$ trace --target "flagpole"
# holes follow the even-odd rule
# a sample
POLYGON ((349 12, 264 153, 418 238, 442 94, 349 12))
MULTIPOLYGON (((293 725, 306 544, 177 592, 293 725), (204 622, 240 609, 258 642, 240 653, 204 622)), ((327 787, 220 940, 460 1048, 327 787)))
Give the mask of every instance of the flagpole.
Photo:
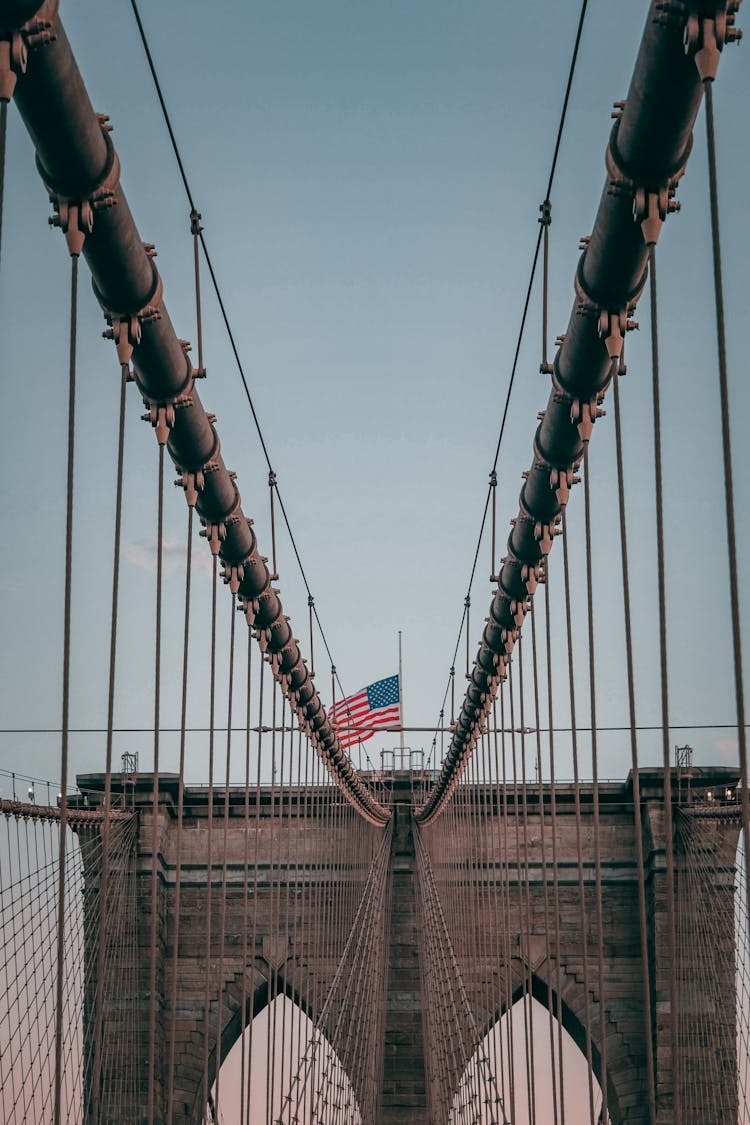
POLYGON ((403 710, 403 678, 402 655, 402 631, 398 630, 398 637, 399 661, 399 707, 400 729, 400 746, 401 768, 404 769, 404 733, 403 710))

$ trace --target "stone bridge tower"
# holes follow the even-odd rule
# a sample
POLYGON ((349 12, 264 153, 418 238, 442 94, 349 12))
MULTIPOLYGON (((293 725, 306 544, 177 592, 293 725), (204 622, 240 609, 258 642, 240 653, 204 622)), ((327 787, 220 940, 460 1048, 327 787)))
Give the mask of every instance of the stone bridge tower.
MULTIPOLYGON (((336 878, 362 882, 382 830, 352 832, 344 818, 336 838, 316 827, 314 797, 286 793, 282 809, 267 787, 251 798, 249 828, 244 789, 230 788, 227 842, 227 911, 225 949, 212 946, 210 978, 209 1083, 236 1040, 245 1024, 266 1005, 272 980, 314 1019, 337 966, 333 958, 321 958, 309 926, 339 889, 324 877, 332 847, 352 860, 336 878), (238 937, 244 920, 243 853, 248 830, 258 859, 257 922, 252 956, 245 960, 238 937), (292 909, 284 919, 272 910, 273 890, 278 880, 290 882, 292 909), (318 898, 321 911, 300 915, 301 887, 318 898)), ((652 1012, 644 1013, 638 917, 634 815, 631 782, 600 785, 601 853, 607 991, 604 1012, 593 986, 589 998, 594 1068, 600 1072, 601 1039, 606 1036, 610 1116, 614 1125, 646 1125, 645 1028, 649 1027, 655 1054, 659 1125, 671 1122, 673 1080, 669 1026, 669 975, 661 771, 648 769, 641 777, 652 1012)), ((510 991, 500 989, 498 1007, 484 1011, 482 981, 501 977, 498 965, 474 953, 472 974, 464 981, 477 1025, 488 1029, 516 1000, 526 976, 538 1001, 558 1003, 565 1028, 584 1049, 587 1009, 581 962, 583 942, 595 958, 592 789, 581 790, 587 934, 580 933, 573 786, 559 785, 555 789, 557 874, 561 919, 559 956, 545 957, 543 891, 553 880, 549 846, 542 866, 541 827, 550 834, 550 789, 527 795, 528 854, 524 861, 511 850, 503 857, 494 845, 495 832, 481 843, 459 838, 437 845, 428 826, 420 834, 437 872, 449 854, 473 856, 468 868, 486 902, 504 877, 525 878, 533 921, 528 941, 523 938, 517 895, 510 894, 509 929, 517 935, 510 956, 510 991)), ((735 980, 705 972, 705 942, 734 949, 734 873, 740 820, 731 806, 707 803, 705 793, 737 785, 737 771, 693 770, 691 805, 675 815, 680 991, 684 1020, 689 1020, 691 1007, 714 1013, 714 1039, 719 1067, 733 1076, 736 1062, 735 980), (702 914, 694 909, 696 895, 711 895, 712 934, 697 933, 702 914)), ((411 816, 413 775, 403 772, 392 775, 393 827, 390 850, 390 915, 384 925, 384 1055, 380 1119, 383 1125, 429 1122, 422 991, 424 943, 419 932, 414 844, 418 830, 411 816)), ((111 975, 104 990, 104 1023, 115 1028, 118 1008, 135 1002, 142 1027, 136 1058, 123 1057, 119 1065, 138 1072, 141 1095, 123 1109, 122 1125, 144 1120, 146 1074, 143 1044, 147 1041, 151 870, 158 867, 157 1076, 158 1121, 166 1121, 164 1078, 167 1062, 169 992, 173 957, 177 780, 161 778, 156 857, 152 853, 151 776, 138 775, 132 795, 139 822, 135 856, 137 916, 134 941, 113 952, 111 975)), ((197 1125, 202 1121, 207 884, 218 886, 224 872, 219 825, 224 814, 224 791, 215 793, 211 811, 205 788, 186 788, 183 829, 174 1122, 197 1125), (208 823, 214 817, 212 853, 208 864, 208 823)), ((490 910, 479 920, 475 950, 491 950, 496 913, 490 910)), ((684 1125, 710 1120, 689 1090, 683 1092, 684 1125)), ((78 778, 92 808, 100 802, 104 777, 97 775, 78 778)), ((511 789, 491 796, 494 817, 513 816, 511 789)), ((699 1049, 686 1033, 680 1042, 682 1086, 691 1067, 691 1052, 699 1049)), ((83 847, 87 886, 95 886, 99 873, 93 850, 83 847)), ((96 982, 91 982, 86 1018, 91 1020, 96 982)), ((355 1093, 364 1076, 349 1074, 355 1093)))

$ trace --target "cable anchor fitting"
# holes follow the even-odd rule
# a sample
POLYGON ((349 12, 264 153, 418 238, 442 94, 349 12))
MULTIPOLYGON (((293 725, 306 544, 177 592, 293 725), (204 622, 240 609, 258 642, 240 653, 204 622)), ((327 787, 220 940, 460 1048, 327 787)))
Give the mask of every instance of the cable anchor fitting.
POLYGON ((223 542, 226 536, 226 524, 223 522, 217 522, 203 521, 204 527, 199 531, 200 536, 207 539, 212 555, 218 556, 223 542))
POLYGON ((504 659, 506 667, 510 660, 514 647, 519 635, 517 629, 510 630, 503 628, 501 631, 501 638, 505 651, 504 656, 500 659, 504 659))
POLYGON ((144 243, 144 250, 151 262, 152 274, 151 290, 140 308, 133 310, 114 310, 108 307, 102 295, 94 283, 93 289, 109 327, 103 334, 103 338, 115 341, 118 358, 121 365, 129 365, 132 358, 133 350, 141 341, 143 324, 160 319, 163 290, 161 278, 153 261, 156 251, 152 243, 144 243))
POLYGON ((541 553, 544 557, 550 553, 552 546, 553 538, 561 532, 556 525, 560 522, 561 517, 557 514, 552 521, 539 521, 535 524, 534 533, 534 537, 538 544, 541 553))
POLYGON ((14 93, 18 76, 25 74, 28 57, 27 47, 21 32, 15 31, 8 38, 0 39, 0 101, 9 102, 14 93))
POLYGON ((105 314, 110 326, 102 334, 103 338, 114 340, 119 361, 122 366, 129 366, 134 346, 140 342, 141 334, 141 327, 138 314, 131 315, 105 314))
POLYGON ((93 229, 93 213, 88 200, 78 204, 58 196, 49 196, 54 206, 55 212, 48 220, 49 225, 60 228, 64 233, 70 256, 79 257, 82 251, 86 235, 93 229))
POLYGON ((604 309, 599 312, 598 335, 603 339, 610 359, 619 359, 622 351, 624 336, 629 331, 638 330, 639 324, 629 318, 630 309, 625 309, 614 311, 604 309))
POLYGON ((240 585, 244 577, 244 563, 231 564, 224 560, 221 577, 224 583, 229 585, 232 594, 237 595, 240 585))
POLYGON ((681 203, 673 198, 676 190, 676 183, 671 181, 668 185, 661 187, 658 191, 650 192, 642 187, 635 188, 633 198, 633 220, 640 223, 644 239, 647 246, 656 245, 662 226, 668 214, 679 212, 681 208, 681 203))
POLYGON ((521 577, 526 585, 528 596, 533 597, 539 584, 544 582, 544 573, 541 563, 536 563, 532 564, 524 563, 521 568, 521 577))
POLYGON ((638 181, 624 163, 618 149, 617 142, 620 113, 614 126, 605 153, 605 161, 607 173, 607 194, 632 198, 634 221, 640 223, 646 246, 655 244, 667 215, 680 210, 680 205, 674 198, 678 185, 685 171, 692 144, 692 137, 678 161, 663 177, 660 182, 644 184, 638 181))
POLYGON ((21 26, 20 30, 29 49, 35 49, 56 41, 56 36, 51 30, 59 8, 59 0, 44 0, 35 14, 21 26))
POLYGON ((249 598, 240 594, 238 608, 240 612, 244 613, 248 626, 253 629, 257 608, 257 600, 249 598))
POLYGON ((599 418, 605 416, 606 412, 599 405, 599 397, 597 396, 589 401, 578 399, 572 400, 570 415, 571 423, 577 426, 580 438, 584 442, 589 442, 595 421, 599 418))
POLYGON ((529 603, 526 599, 516 600, 514 599, 510 601, 510 611, 514 619, 516 625, 519 630, 522 626, 529 608, 529 603))
POLYGON ((183 470, 180 477, 174 481, 175 487, 181 487, 185 494, 186 501, 189 507, 194 508, 197 502, 199 493, 203 491, 205 480, 205 469, 198 469, 196 470, 183 470))
POLYGON ((18 78, 26 72, 29 51, 53 42, 56 37, 51 30, 58 8, 58 0, 45 0, 36 14, 19 28, 0 38, 0 101, 9 102, 13 96, 18 78))
POLYGON ((550 469, 550 488, 555 492, 557 500, 561 507, 566 507, 572 487, 579 482, 580 478, 575 473, 573 468, 553 468, 550 469))
POLYGON ((695 12, 690 13, 686 19, 683 34, 683 42, 686 55, 692 54, 702 83, 713 82, 717 73, 720 54, 725 44, 740 41, 742 37, 742 31, 734 26, 736 12, 739 6, 736 0, 729 0, 724 10, 717 10, 713 16, 703 16, 695 12))
POLYGON ((158 444, 163 445, 168 441, 169 433, 174 426, 177 409, 192 406, 193 402, 192 397, 188 394, 179 396, 169 402, 160 402, 144 397, 144 404, 147 408, 147 412, 142 415, 142 420, 150 423, 154 429, 158 444))
MULTIPOLYGON (((191 367, 191 372, 193 380, 206 378, 206 367, 195 368, 197 367, 191 367)), ((189 340, 179 339, 179 343, 186 357, 188 357, 192 349, 192 345, 189 340)))
POLYGON ((110 138, 111 128, 107 114, 96 114, 106 144, 107 152, 104 169, 96 183, 84 189, 78 194, 72 194, 60 185, 54 183, 37 158, 37 166, 54 210, 48 221, 50 226, 60 228, 65 235, 70 255, 77 257, 81 254, 86 236, 93 229, 94 211, 113 207, 116 203, 116 191, 119 184, 120 170, 119 158, 110 138))

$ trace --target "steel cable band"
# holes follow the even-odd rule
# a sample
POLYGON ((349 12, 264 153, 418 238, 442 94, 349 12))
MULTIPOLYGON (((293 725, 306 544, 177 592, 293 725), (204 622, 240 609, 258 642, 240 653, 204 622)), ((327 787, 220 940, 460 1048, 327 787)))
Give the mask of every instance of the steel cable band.
MULTIPOLYGON (((616 104, 615 121, 606 151, 607 176, 590 238, 583 239, 584 248, 575 273, 575 300, 565 335, 561 336, 551 372, 552 389, 533 441, 533 460, 524 480, 497 587, 446 757, 434 786, 416 817, 423 824, 439 814, 454 788, 482 730, 543 570, 578 468, 613 373, 613 361, 620 356, 624 334, 635 325, 630 319, 646 281, 650 245, 654 245, 666 215, 679 206, 672 200, 692 147, 692 131, 702 98, 702 86, 694 55, 699 42, 686 49, 682 38, 687 20, 695 18, 692 4, 666 12, 664 4, 651 3, 626 102, 616 104)), ((701 15, 702 26, 727 24, 718 48, 734 39, 735 0, 716 5, 715 19, 701 15)))
POLYGON ((36 149, 39 169, 56 211, 55 224, 65 227, 68 207, 77 207, 81 221, 89 220, 83 246, 96 294, 111 328, 121 363, 132 358, 134 379, 148 409, 150 419, 181 475, 189 504, 194 502, 212 549, 222 559, 225 579, 236 593, 286 695, 335 781, 360 814, 373 824, 385 824, 389 815, 360 777, 342 747, 311 678, 248 519, 244 516, 234 476, 225 466, 213 417, 205 411, 194 383, 200 373, 192 368, 184 342, 176 335, 162 297, 161 282, 153 260, 153 248, 141 240, 119 180, 119 166, 108 133, 107 119, 94 111, 57 12, 56 0, 34 5, 35 15, 28 12, 31 5, 0 0, 0 30, 20 31, 29 47, 25 71, 17 76, 14 99, 36 149))

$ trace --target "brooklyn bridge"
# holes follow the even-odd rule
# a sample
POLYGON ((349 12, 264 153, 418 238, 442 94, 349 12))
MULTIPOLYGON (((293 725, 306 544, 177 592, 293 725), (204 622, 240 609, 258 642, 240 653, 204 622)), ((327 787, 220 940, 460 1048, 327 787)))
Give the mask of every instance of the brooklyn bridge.
POLYGON ((168 1125, 420 1125, 750 1125, 750 801, 743 665, 750 482, 745 466, 747 269, 748 75, 737 50, 739 0, 571 3, 518 11, 482 2, 226 4, 96 5, 0 0, 0 330, 3 486, 0 903, 0 1099, 5 1122, 168 1125), (569 244, 568 227, 585 207, 589 233, 569 244), (96 112, 92 104, 111 89, 118 114, 96 112), (609 81, 625 81, 608 121, 609 81), (408 439, 391 437, 408 416, 408 439))

